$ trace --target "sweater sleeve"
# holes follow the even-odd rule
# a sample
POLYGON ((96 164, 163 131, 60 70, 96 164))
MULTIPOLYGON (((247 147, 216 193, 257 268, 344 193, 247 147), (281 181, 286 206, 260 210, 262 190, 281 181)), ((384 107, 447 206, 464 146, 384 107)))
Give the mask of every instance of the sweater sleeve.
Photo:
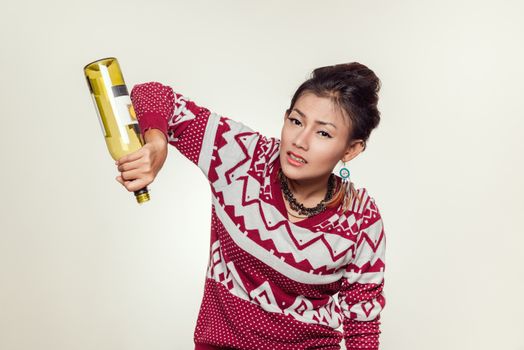
POLYGON ((364 349, 369 350, 379 349, 380 320, 380 314, 386 303, 383 290, 384 284, 385 258, 385 237, 382 219, 374 201, 370 196, 368 206, 364 210, 355 252, 352 262, 347 266, 339 295, 339 301, 344 318, 343 323, 344 339, 348 350, 364 349))
POLYGON ((133 86, 131 93, 131 99, 142 134, 153 127, 162 131, 169 144, 177 148, 181 154, 197 165, 208 178, 213 171, 210 167, 212 162, 217 156, 217 150, 227 151, 227 147, 231 147, 231 152, 225 152, 228 157, 222 157, 219 162, 233 162, 243 155, 234 146, 236 138, 246 135, 251 135, 256 142, 258 134, 243 124, 211 112, 206 108, 198 105, 181 94, 173 91, 172 87, 156 82, 149 82, 133 86))

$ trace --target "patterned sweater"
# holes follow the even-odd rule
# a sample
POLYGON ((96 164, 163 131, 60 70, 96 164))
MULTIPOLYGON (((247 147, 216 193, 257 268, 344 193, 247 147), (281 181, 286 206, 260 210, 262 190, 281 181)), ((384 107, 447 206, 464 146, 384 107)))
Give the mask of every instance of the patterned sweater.
MULTIPOLYGON (((161 129, 169 142, 200 169, 209 182, 212 194, 211 237, 208 268, 203 298, 194 334, 194 343, 241 349, 264 350, 339 349, 341 340, 345 339, 347 349, 379 349, 380 313, 384 307, 385 238, 382 220, 377 205, 364 188, 357 189, 361 200, 354 200, 350 210, 342 212, 341 207, 328 209, 321 213, 297 222, 291 222, 288 218, 278 178, 280 140, 263 136, 241 123, 213 113, 175 92, 171 87, 155 82, 135 85, 130 95, 142 133, 151 128, 161 129)), ((337 176, 337 186, 341 179, 337 176)))

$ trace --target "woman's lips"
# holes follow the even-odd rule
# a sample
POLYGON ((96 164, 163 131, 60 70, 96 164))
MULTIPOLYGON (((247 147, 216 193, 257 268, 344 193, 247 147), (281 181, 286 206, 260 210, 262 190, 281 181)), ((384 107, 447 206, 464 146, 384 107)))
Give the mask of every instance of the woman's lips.
POLYGON ((289 158, 290 159, 295 162, 302 164, 306 164, 308 162, 305 159, 298 155, 290 151, 287 153, 289 158), (289 155, 293 155, 295 158, 300 159, 304 162, 299 162, 296 160, 290 157, 292 156, 289 155))
POLYGON ((297 154, 294 153, 290 151, 289 150, 288 154, 291 154, 295 157, 301 159, 306 163, 308 162, 302 157, 297 154))

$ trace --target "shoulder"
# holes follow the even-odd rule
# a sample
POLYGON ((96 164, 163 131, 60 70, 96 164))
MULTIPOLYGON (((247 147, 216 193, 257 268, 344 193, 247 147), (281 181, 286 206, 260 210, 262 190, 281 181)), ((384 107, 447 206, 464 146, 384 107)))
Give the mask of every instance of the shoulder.
POLYGON ((353 198, 351 205, 351 209, 354 213, 362 222, 362 224, 369 224, 371 220, 373 222, 381 219, 381 215, 377 203, 375 199, 370 193, 367 188, 363 187, 356 189, 358 195, 353 198))
POLYGON ((367 211, 376 209, 377 205, 374 197, 370 193, 366 187, 356 188, 357 195, 352 198, 349 208, 351 212, 358 216, 364 215, 367 211))

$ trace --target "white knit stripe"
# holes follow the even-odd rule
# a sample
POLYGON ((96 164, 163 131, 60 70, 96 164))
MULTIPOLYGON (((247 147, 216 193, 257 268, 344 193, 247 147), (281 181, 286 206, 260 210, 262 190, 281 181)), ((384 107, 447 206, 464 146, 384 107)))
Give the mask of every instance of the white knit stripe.
POLYGON ((260 285, 252 289, 249 293, 243 283, 232 261, 226 264, 223 257, 219 240, 215 241, 211 248, 212 255, 208 266, 207 277, 212 279, 221 284, 232 294, 244 300, 260 306, 263 309, 268 312, 290 315, 299 321, 307 323, 325 325, 337 329, 342 323, 342 315, 336 311, 338 303, 335 296, 329 297, 329 301, 323 306, 315 309, 311 301, 302 295, 297 296, 292 304, 285 309, 281 308, 277 301, 273 291, 269 282, 265 281, 260 285))
POLYGON ((216 198, 212 195, 212 200, 218 217, 233 240, 239 247, 264 263, 273 267, 276 271, 297 282, 318 285, 331 283, 337 281, 343 275, 343 270, 341 270, 335 274, 321 275, 304 272, 286 263, 282 260, 269 252, 264 248, 260 246, 249 238, 238 228, 224 210, 216 198))
POLYGON ((362 240, 361 245, 358 249, 359 252, 355 258, 353 263, 359 266, 361 266, 367 262, 374 264, 377 260, 385 255, 385 240, 383 236, 380 240, 380 235, 383 229, 383 224, 382 220, 378 220, 370 226, 362 230, 360 234, 366 234, 372 242, 371 244, 375 245, 373 248, 367 240, 362 240))
POLYGON ((375 284, 379 284, 383 281, 384 277, 384 271, 380 272, 367 272, 362 274, 353 272, 343 276, 347 278, 349 283, 355 283, 357 282, 362 284, 371 283, 375 284))
POLYGON ((200 152, 198 160, 198 166, 207 178, 209 175, 209 169, 211 162, 214 149, 217 146, 214 146, 215 139, 220 119, 220 116, 215 113, 211 113, 208 118, 200 152))
POLYGON ((292 305, 283 311, 287 315, 291 315, 296 319, 305 323, 324 324, 336 329, 342 324, 342 315, 335 310, 338 304, 333 297, 330 297, 328 303, 319 309, 315 310, 311 301, 303 296, 298 296, 292 305), (321 319, 325 319, 329 322, 322 322, 321 319))
MULTIPOLYGON (((364 229, 360 234, 366 234, 373 242, 373 244, 378 244, 378 246, 372 247, 365 239, 361 242, 354 260, 352 264, 361 267, 367 263, 373 265, 380 259, 384 261, 386 245, 384 237, 380 238, 383 228, 383 224, 382 220, 378 220, 372 225, 364 229)), ((349 283, 381 283, 383 279, 384 273, 383 268, 382 271, 376 272, 367 272, 361 273, 350 271, 352 272, 345 272, 343 277, 348 279, 349 283)))
POLYGON ((218 152, 221 162, 214 168, 219 178, 211 185, 218 189, 228 186, 228 182, 233 181, 239 176, 245 175, 249 169, 251 161, 250 156, 254 154, 257 143, 261 135, 254 132, 248 127, 242 123, 226 119, 222 119, 219 123, 228 123, 230 130, 221 134, 227 143, 221 146, 218 152), (237 143, 235 136, 241 133, 245 133, 237 143), (242 149, 240 143, 247 148, 247 155, 245 154, 246 150, 242 149), (238 164, 245 159, 249 159, 242 164, 238 164), (233 171, 230 170, 238 165, 233 171), (225 177, 227 172, 228 178, 225 177))

